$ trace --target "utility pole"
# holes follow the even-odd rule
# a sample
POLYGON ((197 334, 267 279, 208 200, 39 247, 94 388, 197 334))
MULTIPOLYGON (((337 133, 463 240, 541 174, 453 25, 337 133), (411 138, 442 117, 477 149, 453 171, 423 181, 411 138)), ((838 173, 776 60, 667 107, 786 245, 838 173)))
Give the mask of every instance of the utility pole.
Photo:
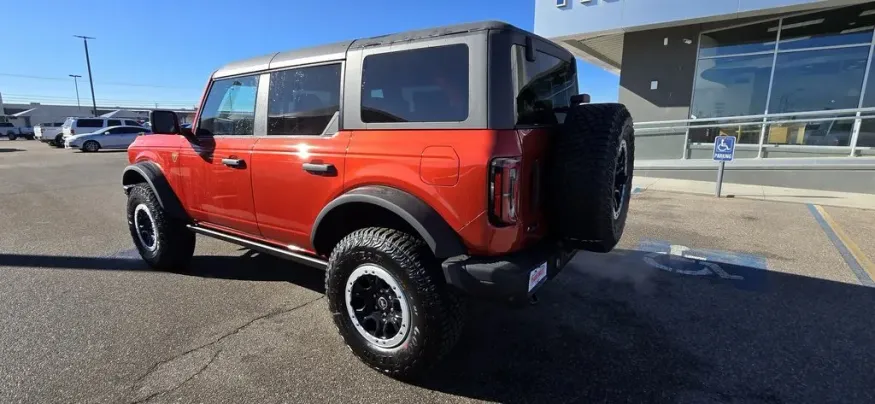
POLYGON ((70 74, 69 76, 73 78, 74 78, 74 84, 76 89, 77 105, 77 110, 81 110, 80 100, 78 88, 78 83, 77 79, 83 77, 80 75, 76 75, 70 74))
POLYGON ((93 106, 93 116, 96 117, 98 116, 97 112, 96 101, 94 93, 93 78, 91 70, 90 62, 90 58, 88 48, 88 39, 97 39, 93 37, 82 36, 78 35, 74 35, 74 37, 81 38, 83 39, 85 51, 88 72, 93 106))

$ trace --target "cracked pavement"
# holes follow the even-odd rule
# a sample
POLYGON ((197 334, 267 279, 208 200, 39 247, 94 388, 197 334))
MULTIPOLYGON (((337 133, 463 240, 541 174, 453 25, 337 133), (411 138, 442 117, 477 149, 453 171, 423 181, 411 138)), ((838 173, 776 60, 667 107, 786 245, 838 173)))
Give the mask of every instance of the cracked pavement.
MULTIPOLYGON (((493 304, 474 304, 459 346, 426 378, 412 385, 392 380, 363 366, 346 348, 331 321, 322 293, 324 273, 257 254, 218 241, 200 238, 191 270, 175 273, 150 271, 133 251, 124 216, 125 199, 118 182, 126 154, 102 152, 92 155, 53 149, 35 142, 0 140, 0 149, 16 149, 0 156, 0 403, 172 403, 441 402, 816 403, 875 402, 875 323, 870 312, 875 305, 875 289, 859 286, 844 261, 802 205, 646 192, 635 197, 622 244, 611 254, 582 254, 541 292, 539 305, 515 311, 493 304), (721 269, 734 277, 694 276, 657 269, 643 258, 665 265, 696 265, 696 260, 666 253, 688 249, 691 257, 710 249, 743 253, 762 258, 768 269, 721 263, 721 269), (641 250, 646 240, 664 240, 672 245, 663 255, 641 250), (717 205, 731 222, 722 221, 713 214, 717 205)), ((866 252, 875 247, 853 223, 873 223, 873 213, 847 209, 830 211, 866 252)))

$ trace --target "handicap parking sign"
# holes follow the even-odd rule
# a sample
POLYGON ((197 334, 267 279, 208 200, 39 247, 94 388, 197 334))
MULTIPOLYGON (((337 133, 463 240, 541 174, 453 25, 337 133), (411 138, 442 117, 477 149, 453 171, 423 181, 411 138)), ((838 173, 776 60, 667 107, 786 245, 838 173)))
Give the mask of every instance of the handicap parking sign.
POLYGON ((716 136, 714 143, 713 161, 731 161, 734 159, 734 155, 736 140, 736 136, 716 136))

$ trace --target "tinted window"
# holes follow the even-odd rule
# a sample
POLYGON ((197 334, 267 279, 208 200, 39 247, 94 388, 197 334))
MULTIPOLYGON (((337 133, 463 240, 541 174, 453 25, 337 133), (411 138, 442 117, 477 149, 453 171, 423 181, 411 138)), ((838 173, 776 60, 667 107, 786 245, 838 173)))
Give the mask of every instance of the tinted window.
POLYGON ((869 5, 849 7, 823 12, 787 18, 782 22, 779 50, 868 43, 872 40, 875 23, 875 6, 869 5))
POLYGON ((140 125, 135 121, 127 120, 126 120, 124 122, 125 125, 138 126, 140 125))
POLYGON ((101 119, 79 119, 77 122, 77 126, 81 128, 100 128, 104 126, 104 121, 101 119))
POLYGON ((541 52, 536 53, 536 59, 533 63, 525 60, 525 48, 515 44, 512 48, 513 61, 512 65, 515 93, 516 125, 531 125, 554 124, 559 123, 553 108, 569 106, 570 96, 577 94, 577 82, 575 64, 568 60, 563 60, 541 52))
POLYGON ((468 118, 469 88, 469 60, 467 44, 453 45, 387 53, 367 56, 363 61, 362 82, 362 102, 361 117, 363 122, 369 123, 392 122, 445 122, 464 121, 468 118))
POLYGON ((777 37, 779 20, 754 24, 701 34, 699 55, 705 57, 709 56, 732 55, 765 51, 773 51, 777 37))
POLYGON ((107 126, 120 126, 122 125, 122 121, 120 120, 108 120, 107 126))
POLYGON ((320 135, 324 130, 335 113, 339 110, 341 64, 336 64, 281 71, 271 73, 268 112, 268 125, 267 134, 273 136, 304 135, 320 135))
POLYGON ((204 136, 243 135, 253 135, 253 130, 258 76, 247 76, 218 80, 212 85, 202 111, 198 128, 198 135, 204 136))
POLYGON ((0 123, 0 127, 12 127, 15 126, 11 123, 0 123))

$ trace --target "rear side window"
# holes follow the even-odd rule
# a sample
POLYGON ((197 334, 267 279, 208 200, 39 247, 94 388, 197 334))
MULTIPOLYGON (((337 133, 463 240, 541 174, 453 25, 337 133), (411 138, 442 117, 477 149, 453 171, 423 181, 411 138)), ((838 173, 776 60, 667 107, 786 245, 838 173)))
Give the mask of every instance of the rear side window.
POLYGON ((139 126, 139 125, 136 121, 126 120, 124 122, 125 125, 135 126, 139 126))
POLYGON ((410 122, 452 122, 465 121, 468 117, 469 91, 469 58, 467 44, 452 45, 370 55, 364 58, 362 72, 362 95, 361 118, 364 123, 410 122))
POLYGON ((108 120, 108 122, 107 126, 121 126, 122 124, 121 120, 108 120))
POLYGON ((339 109, 341 64, 333 64, 272 72, 270 81, 267 136, 307 135, 312 136, 321 135, 332 118, 339 109))
POLYGON ((252 136, 254 127, 256 96, 259 78, 258 76, 244 76, 218 80, 213 83, 204 105, 197 130, 199 136, 252 136))
POLYGON ((537 52, 534 63, 525 60, 525 47, 515 44, 512 48, 512 68, 515 90, 516 125, 544 125, 557 124, 558 120, 554 112, 555 108, 565 107, 569 106, 571 96, 577 94, 577 81, 575 64, 570 60, 563 60, 542 52, 537 52))
POLYGON ((100 128, 104 126, 104 121, 101 119, 79 119, 77 122, 77 126, 81 128, 100 128))
POLYGON ((11 123, 0 123, 0 127, 12 127, 15 126, 11 123))

